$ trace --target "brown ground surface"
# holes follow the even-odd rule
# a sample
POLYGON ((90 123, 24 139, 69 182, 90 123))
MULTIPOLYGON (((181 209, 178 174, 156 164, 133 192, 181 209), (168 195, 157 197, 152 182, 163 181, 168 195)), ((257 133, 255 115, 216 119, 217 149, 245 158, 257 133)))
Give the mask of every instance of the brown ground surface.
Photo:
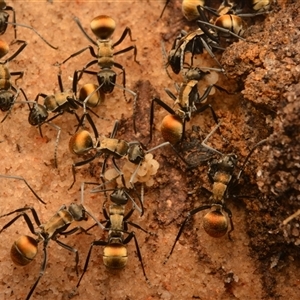
MULTIPOLYGON (((211 189, 207 174, 208 167, 199 155, 199 143, 214 125, 209 111, 194 117, 188 126, 187 139, 181 150, 187 159, 201 161, 198 168, 188 171, 169 148, 161 149, 154 153, 160 164, 154 186, 145 191, 145 215, 140 218, 136 212, 131 219, 156 235, 151 237, 135 229, 150 285, 144 279, 133 241, 128 246, 128 264, 123 270, 111 271, 103 267, 101 247, 94 249, 88 270, 78 290, 74 290, 78 279, 75 272, 73 255, 53 242, 49 243, 49 253, 47 269, 31 299, 69 299, 73 293, 75 299, 288 299, 297 299, 299 294, 299 221, 294 220, 284 229, 280 227, 282 221, 299 208, 300 194, 300 146, 299 95, 300 4, 293 1, 278 1, 268 16, 255 18, 247 34, 247 42, 240 41, 229 46, 220 58, 229 78, 220 75, 218 84, 230 91, 236 91, 236 95, 228 96, 218 91, 209 99, 222 122, 221 129, 222 137, 217 131, 209 142, 222 153, 236 153, 241 163, 255 143, 269 136, 268 143, 253 154, 235 195, 249 195, 253 197, 235 198, 226 205, 232 210, 235 229, 232 234, 233 242, 227 236, 217 239, 209 237, 202 228, 203 213, 197 214, 188 224, 167 264, 163 264, 181 224, 188 211, 208 201, 203 194, 188 197, 187 192, 202 186, 211 189), (197 126, 193 132, 191 125, 197 126)), ((75 1, 71 2, 19 1, 9 2, 16 10, 18 22, 34 26, 48 40, 60 48, 55 52, 28 29, 18 28, 18 38, 28 41, 28 47, 8 65, 11 71, 25 70, 25 75, 20 85, 33 100, 38 92, 49 94, 57 91, 57 68, 52 65, 89 44, 73 20, 76 15, 92 36, 88 25, 94 16, 105 14, 113 17, 117 23, 114 41, 120 36, 126 25, 131 28, 138 51, 138 64, 134 63, 132 53, 120 55, 115 60, 125 66, 127 73, 127 87, 139 93, 137 122, 140 133, 135 136, 132 129, 132 105, 125 103, 121 90, 116 89, 96 111, 103 119, 94 120, 101 135, 106 137, 111 131, 115 119, 122 119, 122 127, 117 136, 128 141, 137 139, 146 143, 148 139, 149 106, 152 98, 158 96, 171 105, 171 101, 165 93, 164 87, 175 91, 174 84, 168 77, 164 69, 161 51, 161 39, 169 50, 174 38, 182 28, 195 28, 181 18, 180 1, 171 0, 162 19, 158 20, 164 1, 117 1, 103 2, 75 1)), ((56 131, 46 124, 43 128, 44 138, 40 138, 38 130, 27 123, 28 107, 16 104, 7 120, 1 125, 1 174, 24 176, 46 202, 46 206, 39 204, 22 182, 1 178, 1 202, 0 215, 29 204, 34 206, 43 222, 48 220, 62 205, 80 201, 80 182, 95 181, 99 176, 101 163, 96 161, 77 170, 77 181, 73 189, 67 190, 72 181, 71 164, 78 159, 69 154, 68 141, 76 124, 74 115, 65 114, 54 121, 62 130, 58 151, 59 169, 53 168, 53 159, 56 131)), ((34 262, 23 268, 14 266, 9 257, 10 246, 20 234, 30 234, 24 221, 20 220, 1 234, 0 261, 0 299, 24 299, 38 275, 42 258, 42 249, 34 262)), ((90 243, 96 238, 104 237, 101 231, 94 230, 91 237, 83 234, 60 238, 62 241, 77 248, 80 254, 80 272, 83 266, 90 243)), ((91 58, 88 52, 69 61, 62 69, 65 88, 71 88, 73 71, 82 68, 91 58)), ((85 192, 85 203, 101 220, 103 196, 85 192)), ((14 36, 10 27, 2 38, 10 44, 14 36)), ((163 141, 156 129, 151 147, 163 141)), ((166 113, 162 110, 155 118, 157 126, 166 113)), ((118 49, 131 45, 127 38, 118 49)), ((7 223, 10 218, 2 218, 0 227, 7 223)), ((96 79, 85 77, 86 82, 96 79)))

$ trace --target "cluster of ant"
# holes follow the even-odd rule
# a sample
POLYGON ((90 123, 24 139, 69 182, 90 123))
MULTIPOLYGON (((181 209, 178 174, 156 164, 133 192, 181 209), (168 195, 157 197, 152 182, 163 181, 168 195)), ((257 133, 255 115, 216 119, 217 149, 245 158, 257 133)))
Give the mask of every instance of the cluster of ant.
MULTIPOLYGON (((149 234, 151 233, 129 220, 135 210, 144 213, 143 182, 150 186, 159 166, 150 153, 159 148, 169 145, 183 162, 189 167, 189 163, 182 157, 175 146, 185 139, 185 123, 191 120, 192 116, 207 109, 211 111, 216 126, 200 144, 222 157, 209 162, 208 176, 213 185, 208 203, 190 211, 181 225, 170 252, 165 262, 169 259, 179 239, 188 220, 200 211, 211 209, 203 218, 204 229, 211 237, 220 237, 228 233, 228 238, 234 229, 231 210, 226 207, 226 200, 230 197, 232 189, 236 186, 250 157, 255 149, 267 141, 263 139, 252 148, 242 165, 238 166, 238 157, 234 154, 223 154, 215 149, 210 148, 206 143, 209 138, 219 127, 221 123, 211 105, 204 103, 213 88, 230 94, 227 90, 213 83, 207 86, 201 96, 198 86, 211 72, 226 73, 213 52, 223 51, 222 39, 235 38, 242 39, 247 26, 242 17, 250 17, 267 13, 271 4, 271 0, 232 1, 224 0, 218 9, 205 6, 205 0, 182 0, 182 14, 190 21, 195 21, 199 28, 189 33, 181 31, 167 57, 167 65, 176 74, 183 74, 183 82, 177 88, 177 96, 167 89, 167 93, 178 109, 174 109, 158 98, 152 99, 150 113, 150 142, 152 141, 153 133, 155 103, 170 113, 162 120, 161 133, 165 142, 148 150, 140 141, 127 141, 115 138, 119 125, 117 120, 109 137, 100 139, 91 114, 98 117, 92 109, 102 103, 107 94, 112 93, 115 87, 122 89, 126 101, 126 92, 133 96, 133 128, 136 133, 135 111, 137 94, 126 87, 126 75, 125 68, 113 58, 119 54, 133 51, 135 63, 137 54, 136 46, 132 45, 119 51, 113 51, 127 36, 133 41, 130 28, 126 27, 118 41, 113 42, 111 38, 116 26, 115 22, 111 17, 103 15, 94 18, 91 22, 91 30, 97 38, 96 41, 88 35, 77 18, 73 19, 87 39, 98 48, 96 52, 90 45, 72 54, 57 66, 60 66, 88 49, 93 59, 82 68, 74 71, 72 92, 64 91, 60 70, 58 74, 59 93, 52 95, 39 93, 33 101, 29 101, 23 89, 11 83, 11 76, 23 77, 23 72, 10 72, 6 64, 21 53, 26 46, 26 42, 17 39, 16 26, 29 27, 40 36, 36 30, 28 26, 17 23, 14 9, 6 5, 4 1, 0 1, 0 25, 1 35, 5 32, 8 24, 13 25, 15 30, 15 43, 21 44, 17 51, 0 64, 0 109, 6 113, 2 121, 6 119, 15 103, 26 103, 29 108, 29 124, 38 127, 42 136, 41 126, 46 123, 58 130, 54 155, 54 160, 57 168, 57 146, 62 129, 51 122, 65 112, 74 114, 78 123, 76 130, 69 143, 71 152, 80 155, 88 153, 91 157, 72 164, 73 181, 71 189, 76 180, 76 168, 89 163, 97 158, 103 157, 102 168, 100 175, 101 183, 92 183, 98 185, 90 192, 103 193, 107 198, 107 192, 112 192, 109 196, 110 204, 107 211, 106 205, 107 199, 103 202, 103 213, 105 220, 100 221, 85 207, 83 194, 85 183, 81 183, 81 203, 61 207, 48 222, 42 223, 35 208, 27 206, 2 215, 1 218, 17 214, 1 228, 0 234, 20 218, 24 219, 30 231, 36 238, 24 234, 16 240, 11 249, 11 258, 14 263, 21 266, 29 264, 36 256, 39 243, 43 243, 43 259, 39 275, 28 293, 26 300, 30 299, 47 266, 47 248, 49 241, 53 240, 61 246, 75 255, 75 267, 78 275, 79 255, 77 249, 58 240, 60 235, 71 235, 80 230, 86 233, 90 230, 77 227, 67 230, 74 222, 87 220, 87 214, 95 221, 95 225, 108 232, 107 240, 94 240, 90 246, 81 275, 76 286, 78 287, 88 267, 93 246, 104 246, 103 257, 104 265, 109 268, 124 268, 128 259, 126 245, 133 239, 145 279, 148 282, 138 241, 133 231, 128 232, 128 224, 149 234), (204 68, 194 66, 194 57, 205 51, 217 62, 218 68, 204 68), (98 84, 87 83, 77 92, 77 86, 84 73, 96 76, 98 84), (117 74, 113 68, 120 69, 122 76, 122 85, 116 84, 117 74), (185 54, 191 52, 191 63, 186 65, 185 54), (100 67, 98 72, 92 71, 88 68, 96 64, 100 67), (106 171, 109 158, 113 168, 113 172, 106 171), (86 128, 84 121, 88 122, 93 131, 93 136, 86 128), (13 11, 13 22, 8 21, 9 15, 6 11, 13 11), (119 162, 121 158, 126 158, 126 163, 120 168, 119 162), (137 190, 136 182, 142 183, 140 194, 137 190), (17 101, 20 94, 24 95, 25 101, 17 101), (126 209, 129 201, 133 205, 126 214, 126 209), (106 187, 112 182, 116 185, 112 188, 106 187), (40 97, 43 98, 43 104, 38 103, 40 97), (77 114, 80 108, 83 114, 77 114), (239 173, 235 174, 238 167, 239 173)), ((45 203, 22 176, 0 175, 1 178, 22 180, 40 202, 45 203)), ((8 53, 8 46, 3 41, 0 45, 0 54, 1 58, 8 53)), ((52 48, 56 48, 41 37, 52 48)))
MULTIPOLYGON (((15 10, 1 1, 0 14, 2 29, 1 33, 5 32, 8 24, 12 24, 15 30, 14 43, 20 43, 19 49, 6 60, 1 62, 0 75, 0 108, 6 114, 1 122, 5 122, 15 103, 26 103, 29 108, 28 122, 38 128, 42 137, 41 127, 45 124, 52 126, 57 132, 54 155, 55 167, 58 167, 57 158, 57 147, 62 129, 51 121, 66 112, 75 115, 78 124, 76 131, 70 140, 69 147, 71 152, 80 155, 95 152, 89 159, 72 164, 74 180, 70 189, 76 181, 75 168, 88 163, 94 159, 104 156, 103 165, 100 176, 102 181, 93 191, 99 193, 104 193, 106 198, 103 204, 103 213, 105 220, 99 221, 85 207, 83 203, 84 182, 81 186, 82 194, 80 204, 73 203, 69 206, 63 205, 47 223, 41 223, 37 211, 32 207, 26 206, 0 216, 1 218, 17 214, 14 218, 1 228, 0 234, 20 218, 24 219, 30 231, 35 237, 24 235, 20 236, 14 243, 11 249, 11 259, 16 265, 23 266, 27 265, 36 257, 39 243, 43 243, 43 259, 39 275, 25 299, 30 299, 34 291, 45 271, 47 263, 49 241, 53 240, 61 246, 75 255, 76 271, 78 276, 79 255, 77 250, 59 240, 60 235, 68 236, 80 230, 87 233, 92 227, 87 230, 77 227, 67 230, 70 225, 75 222, 87 220, 87 214, 95 221, 95 225, 108 232, 108 240, 95 240, 90 247, 82 274, 78 282, 77 287, 87 269, 90 256, 93 246, 104 246, 103 263, 109 268, 123 268, 127 262, 127 252, 126 245, 134 238, 139 260, 140 260, 145 278, 147 279, 138 242, 134 232, 128 232, 128 224, 146 232, 142 227, 128 220, 134 211, 138 210, 142 216, 144 212, 143 201, 143 183, 139 194, 136 188, 134 181, 146 182, 148 186, 159 165, 150 152, 169 143, 164 143, 147 151, 140 141, 129 142, 115 138, 120 121, 116 121, 110 137, 100 140, 98 131, 90 114, 98 116, 92 109, 103 102, 106 94, 112 93, 115 87, 122 89, 126 101, 125 92, 129 92, 134 98, 133 102, 135 107, 136 93, 126 88, 126 77, 125 68, 113 58, 119 54, 133 50, 135 62, 137 53, 136 46, 133 45, 116 52, 114 48, 121 43, 128 34, 132 42, 131 29, 126 28, 118 41, 113 42, 111 37, 115 29, 115 21, 110 17, 102 14, 91 21, 91 28, 98 41, 94 41, 86 32, 77 18, 74 19, 79 28, 92 44, 98 47, 96 52, 92 46, 88 46, 81 50, 71 55, 61 63, 57 64, 59 66, 58 81, 60 92, 52 95, 39 93, 33 101, 28 100, 25 91, 17 85, 17 80, 23 76, 23 72, 11 72, 7 64, 20 54, 28 44, 24 41, 17 39, 17 25, 29 28, 38 34, 52 49, 58 49, 48 42, 32 27, 17 23, 15 10), (60 66, 67 62, 71 58, 80 54, 87 49, 95 59, 86 64, 82 69, 74 71, 72 91, 65 91, 63 86, 60 66), (77 94, 77 83, 85 73, 97 76, 98 84, 86 83, 77 94), (129 178, 121 170, 116 161, 126 157, 133 166, 128 168, 131 174, 129 178), (117 173, 115 177, 109 180, 105 180, 107 162, 109 157, 117 173), (113 68, 121 69, 122 75, 122 86, 116 83, 117 74, 113 68), (121 183, 113 188, 107 188, 106 185, 117 180, 121 176, 121 183), (94 139, 85 126, 86 119, 94 133, 94 139), (95 72, 88 69, 94 64, 98 64, 100 71, 95 72), (109 195, 110 203, 108 210, 106 209, 107 195, 109 191, 113 192, 109 195), (132 207, 130 211, 125 213, 128 201, 132 201, 132 207), (13 17, 13 22, 8 21, 9 15, 6 11, 12 11, 13 17), (12 76, 18 76, 14 85, 11 80, 12 76), (20 95, 24 96, 25 100, 18 100, 20 95), (133 199, 138 198, 139 204, 133 199), (81 116, 78 109, 82 110, 81 116), (43 102, 39 103, 41 97, 43 102)), ((0 175, 1 178, 12 179, 23 181, 33 194, 41 203, 46 204, 32 188, 24 178, 20 176, 0 175)), ((3 41, 0 45, 0 54, 3 58, 8 52, 8 45, 3 41)), ((133 112, 133 126, 136 133, 135 116, 133 112)))

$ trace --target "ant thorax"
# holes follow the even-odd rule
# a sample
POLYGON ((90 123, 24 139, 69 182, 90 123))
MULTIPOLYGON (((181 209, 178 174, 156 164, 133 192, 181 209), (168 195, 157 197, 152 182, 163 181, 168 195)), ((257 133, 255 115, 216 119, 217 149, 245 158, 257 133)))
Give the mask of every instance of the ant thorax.
POLYGON ((105 40, 97 40, 98 48, 98 63, 101 67, 102 69, 106 68, 110 69, 114 66, 114 62, 113 55, 114 57, 112 40, 111 39, 107 39, 105 40))

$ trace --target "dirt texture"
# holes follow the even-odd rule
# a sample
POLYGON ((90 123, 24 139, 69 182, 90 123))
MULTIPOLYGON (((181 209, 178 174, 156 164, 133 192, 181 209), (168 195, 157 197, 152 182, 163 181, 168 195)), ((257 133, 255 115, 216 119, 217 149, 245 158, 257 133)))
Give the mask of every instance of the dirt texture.
MULTIPOLYGON (((223 123, 206 143, 224 155, 234 153, 239 158, 236 174, 254 145, 264 139, 268 141, 254 150, 237 185, 231 191, 225 205, 231 210, 234 227, 230 237, 213 238, 204 231, 202 221, 206 211, 197 213, 187 222, 170 258, 166 261, 181 224, 191 210, 208 203, 212 184, 208 178, 209 162, 213 159, 219 159, 220 155, 203 147, 200 143, 216 125, 209 109, 195 115, 187 125, 184 141, 176 146, 177 151, 195 168, 188 168, 168 145, 152 152, 160 165, 152 186, 145 188, 144 203, 145 213, 141 218, 136 210, 129 219, 152 234, 148 234, 129 225, 128 231, 135 231, 148 280, 144 277, 134 241, 128 243, 128 263, 123 270, 110 270, 104 266, 102 257, 103 247, 94 247, 87 270, 78 288, 74 254, 61 247, 54 241, 49 241, 47 267, 30 299, 139 299, 143 300, 158 299, 172 300, 191 299, 297 299, 299 294, 300 240, 300 216, 283 226, 282 221, 299 209, 300 197, 300 80, 300 2, 282 0, 272 4, 269 14, 247 20, 249 27, 243 40, 231 42, 224 51, 215 54, 228 75, 220 74, 217 84, 227 90, 230 94, 217 90, 207 100, 223 123)), ((196 29, 197 25, 184 19, 181 12, 181 1, 171 0, 161 18, 164 1, 54 1, 11 1, 6 3, 15 9, 17 22, 32 26, 58 50, 51 49, 35 34, 27 28, 17 28, 18 39, 26 41, 29 45, 8 65, 10 72, 24 71, 24 77, 16 82, 33 101, 38 93, 52 94, 59 91, 57 80, 58 68, 55 64, 64 60, 70 55, 91 44, 74 21, 75 15, 92 38, 89 22, 98 15, 109 15, 117 22, 112 41, 117 41, 127 25, 131 30, 134 42, 127 37, 115 50, 120 50, 135 44, 137 48, 137 64, 132 50, 116 56, 114 60, 126 68, 126 87, 138 94, 136 113, 137 134, 134 134, 132 116, 134 107, 132 94, 126 93, 129 103, 124 100, 123 90, 117 87, 95 111, 101 118, 92 117, 102 139, 109 136, 116 120, 121 120, 117 138, 129 141, 140 141, 149 149, 163 142, 159 128, 162 118, 168 113, 159 106, 155 107, 153 140, 149 143, 150 102, 156 96, 173 108, 172 99, 164 92, 165 87, 176 94, 175 82, 179 85, 182 81, 181 75, 167 75, 161 47, 162 40, 168 52, 181 29, 188 31, 196 29)), ((37 128, 28 123, 28 104, 16 103, 6 120, 1 125, 0 145, 1 175, 23 176, 47 205, 40 203, 22 181, 0 177, 1 197, 0 216, 25 206, 33 206, 42 222, 49 220, 61 206, 82 202, 81 182, 99 182, 103 157, 76 169, 76 181, 72 189, 72 164, 84 159, 70 153, 68 143, 78 124, 74 115, 65 113, 51 122, 62 129, 57 151, 58 169, 54 165, 54 153, 57 130, 48 124, 42 126, 43 138, 37 128)), ((0 263, 0 300, 13 299, 25 299, 39 274, 43 258, 42 242, 34 261, 24 267, 15 266, 9 256, 11 245, 21 234, 32 235, 22 217, 1 232, 0 263)), ((107 240, 107 232, 97 228, 90 230, 90 236, 83 233, 59 237, 60 241, 77 249, 79 254, 79 276, 83 270, 90 244, 97 239, 107 240)), ((72 88, 73 71, 82 69, 92 59, 88 50, 62 64, 62 80, 66 90, 72 88)), ((105 198, 103 193, 90 193, 90 186, 85 185, 84 204, 100 221, 105 219, 102 209, 105 198)), ((14 39, 13 27, 8 24, 8 29, 0 38, 10 44, 14 39)), ((217 67, 213 59, 199 55, 194 61, 195 67, 203 58, 210 67, 217 67)), ((78 84, 97 82, 95 76, 85 74, 78 84)), ((9 222, 13 216, 0 218, 0 229, 9 222)), ((94 224, 93 219, 79 223, 84 229, 94 224)), ((117 84, 122 85, 122 76, 117 68, 117 84)), ((18 49, 18 42, 10 46, 10 54, 18 49)), ((220 1, 211 1, 210 5, 217 6, 220 1)), ((25 100, 21 94, 17 101, 25 100)))

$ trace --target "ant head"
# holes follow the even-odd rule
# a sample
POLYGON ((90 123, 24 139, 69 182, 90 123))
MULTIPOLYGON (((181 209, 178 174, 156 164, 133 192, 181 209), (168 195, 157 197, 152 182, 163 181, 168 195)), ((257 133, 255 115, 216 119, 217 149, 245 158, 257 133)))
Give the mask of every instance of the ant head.
POLYGON ((181 118, 176 115, 168 115, 166 116, 165 116, 161 124, 161 133, 165 141, 167 141, 174 145, 175 144, 179 142, 182 138, 183 132, 183 123, 181 119, 181 118))
POLYGON ((209 176, 214 177, 214 174, 221 171, 227 174, 232 175, 237 165, 237 161, 238 161, 237 155, 233 154, 229 154, 227 155, 223 155, 219 160, 215 159, 210 163, 210 167, 208 172, 209 174, 209 176))
POLYGON ((103 252, 103 261, 105 266, 111 269, 119 269, 125 267, 127 263, 128 258, 127 249, 120 241, 118 238, 112 238, 113 242, 109 243, 109 245, 105 246, 103 252))
POLYGON ((115 29, 116 25, 115 21, 110 17, 105 15, 101 15, 96 17, 91 21, 90 25, 91 29, 97 38, 102 39, 106 39, 110 38, 113 33, 115 29))
POLYGON ((89 131, 82 129, 78 131, 71 137, 71 138, 69 142, 69 148, 72 153, 79 155, 84 154, 90 150, 94 148, 93 140, 91 135, 89 131))
POLYGON ((168 61, 166 67, 171 66, 172 70, 175 74, 179 74, 181 70, 181 52, 182 52, 180 48, 178 49, 174 49, 170 50, 168 57, 168 61))
POLYGON ((110 196, 110 200, 117 205, 126 205, 128 201, 128 197, 127 194, 124 189, 120 188, 121 189, 116 189, 110 196))
POLYGON ((6 2, 4 0, 0 0, 0 9, 2 10, 6 8, 6 2))
POLYGON ((142 161, 144 160, 145 154, 144 150, 141 144, 139 143, 133 143, 135 144, 130 144, 128 151, 128 159, 131 163, 138 164, 142 161))
POLYGON ((236 166, 238 160, 237 155, 233 154, 227 154, 229 155, 224 155, 219 161, 219 165, 220 169, 221 169, 227 172, 228 173, 232 173, 236 166))
POLYGON ((211 73, 208 71, 205 72, 200 69, 201 68, 195 67, 191 67, 186 71, 185 76, 187 80, 195 80, 199 81, 204 78, 205 74, 206 75, 211 73))
MULTIPOLYGON (((15 95, 9 90, 4 90, 4 89, 0 91, 0 109, 3 111, 8 111, 11 107, 14 102, 15 95)), ((8 85, 10 89, 10 85, 8 82, 7 87, 8 85)))
POLYGON ((15 241, 11 249, 11 253, 10 253, 12 261, 17 265, 22 266, 24 266, 30 263, 35 257, 37 253, 38 249, 38 243, 35 239, 31 237, 26 235, 22 235, 15 241))
POLYGON ((5 41, 1 40, 0 41, 0 58, 4 57, 9 51, 9 46, 5 41))
POLYGON ((223 236, 226 234, 228 227, 228 222, 226 217, 222 212, 221 210, 217 209, 218 210, 213 210, 209 212, 204 216, 203 221, 203 227, 207 234, 211 236, 212 237, 218 238, 223 236))
POLYGON ((45 106, 38 103, 37 103, 30 107, 30 110, 28 118, 29 123, 33 126, 35 126, 39 125, 43 123, 47 120, 48 116, 48 112, 45 106))
POLYGON ((87 220, 87 216, 86 218, 84 207, 82 205, 78 205, 78 204, 73 203, 69 206, 68 210, 73 217, 75 221, 78 221, 87 220))

